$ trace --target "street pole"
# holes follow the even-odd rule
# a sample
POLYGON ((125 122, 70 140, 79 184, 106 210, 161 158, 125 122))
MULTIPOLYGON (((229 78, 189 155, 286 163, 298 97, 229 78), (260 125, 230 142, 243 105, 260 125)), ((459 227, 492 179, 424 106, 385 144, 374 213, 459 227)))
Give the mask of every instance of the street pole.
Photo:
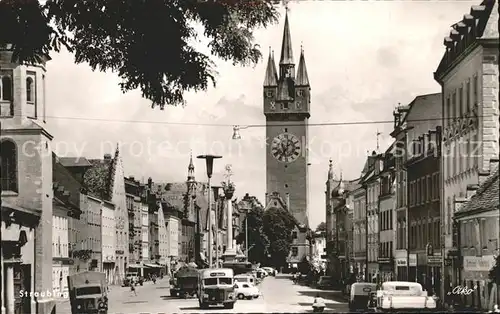
POLYGON ((248 242, 248 208, 247 211, 245 219, 245 238, 246 254, 247 263, 248 261, 249 244, 248 242))
POLYGON ((211 179, 213 171, 213 160, 216 159, 222 158, 221 156, 207 155, 198 155, 197 158, 206 160, 206 166, 208 181, 208 223, 209 227, 208 238, 209 267, 212 268, 213 265, 212 260, 213 239, 212 238, 212 219, 211 212, 212 214, 211 193, 212 190, 211 185, 211 179))
POLYGON ((218 224, 219 226, 218 207, 218 199, 216 195, 214 190, 215 212, 215 250, 216 264, 216 268, 220 267, 219 266, 219 231, 218 224))

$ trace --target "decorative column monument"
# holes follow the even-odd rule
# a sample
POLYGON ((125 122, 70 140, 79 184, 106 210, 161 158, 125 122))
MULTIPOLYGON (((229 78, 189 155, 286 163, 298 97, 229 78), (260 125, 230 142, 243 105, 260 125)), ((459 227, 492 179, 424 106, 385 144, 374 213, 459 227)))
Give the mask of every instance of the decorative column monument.
POLYGON ((227 245, 226 250, 223 255, 223 259, 225 263, 230 262, 235 262, 236 260, 235 258, 237 254, 236 251, 236 242, 233 238, 233 220, 232 199, 234 195, 235 190, 235 186, 230 179, 232 175, 232 169, 231 165, 226 165, 226 182, 222 182, 225 199, 227 202, 227 245))

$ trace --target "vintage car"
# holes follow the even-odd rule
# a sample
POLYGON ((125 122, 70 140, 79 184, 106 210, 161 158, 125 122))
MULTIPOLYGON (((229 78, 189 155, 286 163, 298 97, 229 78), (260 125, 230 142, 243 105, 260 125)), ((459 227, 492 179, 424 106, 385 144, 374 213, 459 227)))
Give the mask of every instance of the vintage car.
POLYGON ((429 296, 427 291, 424 291, 421 284, 415 282, 393 281, 383 282, 381 289, 377 291, 377 312, 388 312, 392 311, 399 312, 435 312, 437 307, 436 300, 431 296, 429 296))
POLYGON ((71 314, 106 314, 108 311, 108 302, 106 277, 104 273, 91 271, 83 271, 67 277, 71 310, 71 314))

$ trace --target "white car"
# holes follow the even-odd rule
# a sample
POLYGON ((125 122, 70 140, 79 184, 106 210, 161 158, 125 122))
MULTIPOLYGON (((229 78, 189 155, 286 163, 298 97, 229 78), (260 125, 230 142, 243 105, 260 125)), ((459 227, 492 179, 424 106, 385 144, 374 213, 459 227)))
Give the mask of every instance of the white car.
POLYGON ((244 282, 236 282, 235 285, 235 293, 237 298, 240 299, 245 299, 245 298, 250 300, 254 298, 258 298, 260 294, 260 292, 258 288, 254 285, 250 283, 244 282))

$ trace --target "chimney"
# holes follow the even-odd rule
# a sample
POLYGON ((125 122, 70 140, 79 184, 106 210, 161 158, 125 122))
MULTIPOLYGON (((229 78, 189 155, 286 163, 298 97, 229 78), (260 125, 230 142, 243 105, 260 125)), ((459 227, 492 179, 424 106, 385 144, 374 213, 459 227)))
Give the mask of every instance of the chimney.
POLYGON ((147 184, 149 189, 151 189, 152 185, 152 179, 150 176, 148 179, 148 183, 147 184))
POLYGON ((67 199, 68 201, 71 194, 70 191, 65 190, 63 193, 63 199, 67 201, 67 199))
POLYGON ((490 175, 490 172, 488 171, 479 171, 479 185, 482 185, 490 175))
POLYGON ((266 192, 265 195, 265 202, 264 206, 268 206, 267 205, 269 202, 269 193, 266 192))
POLYGON ((129 178, 131 181, 135 181, 135 177, 131 175, 130 177, 129 175, 129 178))
POLYGON ((109 161, 111 161, 112 155, 110 154, 104 154, 104 160, 108 162, 109 161))
POLYGON ((291 211, 290 206, 290 193, 286 193, 286 202, 287 210, 290 211, 291 211))
POLYGON ((469 200, 476 192, 476 191, 479 187, 479 185, 475 184, 469 184, 468 186, 467 184, 466 195, 466 199, 469 200))

